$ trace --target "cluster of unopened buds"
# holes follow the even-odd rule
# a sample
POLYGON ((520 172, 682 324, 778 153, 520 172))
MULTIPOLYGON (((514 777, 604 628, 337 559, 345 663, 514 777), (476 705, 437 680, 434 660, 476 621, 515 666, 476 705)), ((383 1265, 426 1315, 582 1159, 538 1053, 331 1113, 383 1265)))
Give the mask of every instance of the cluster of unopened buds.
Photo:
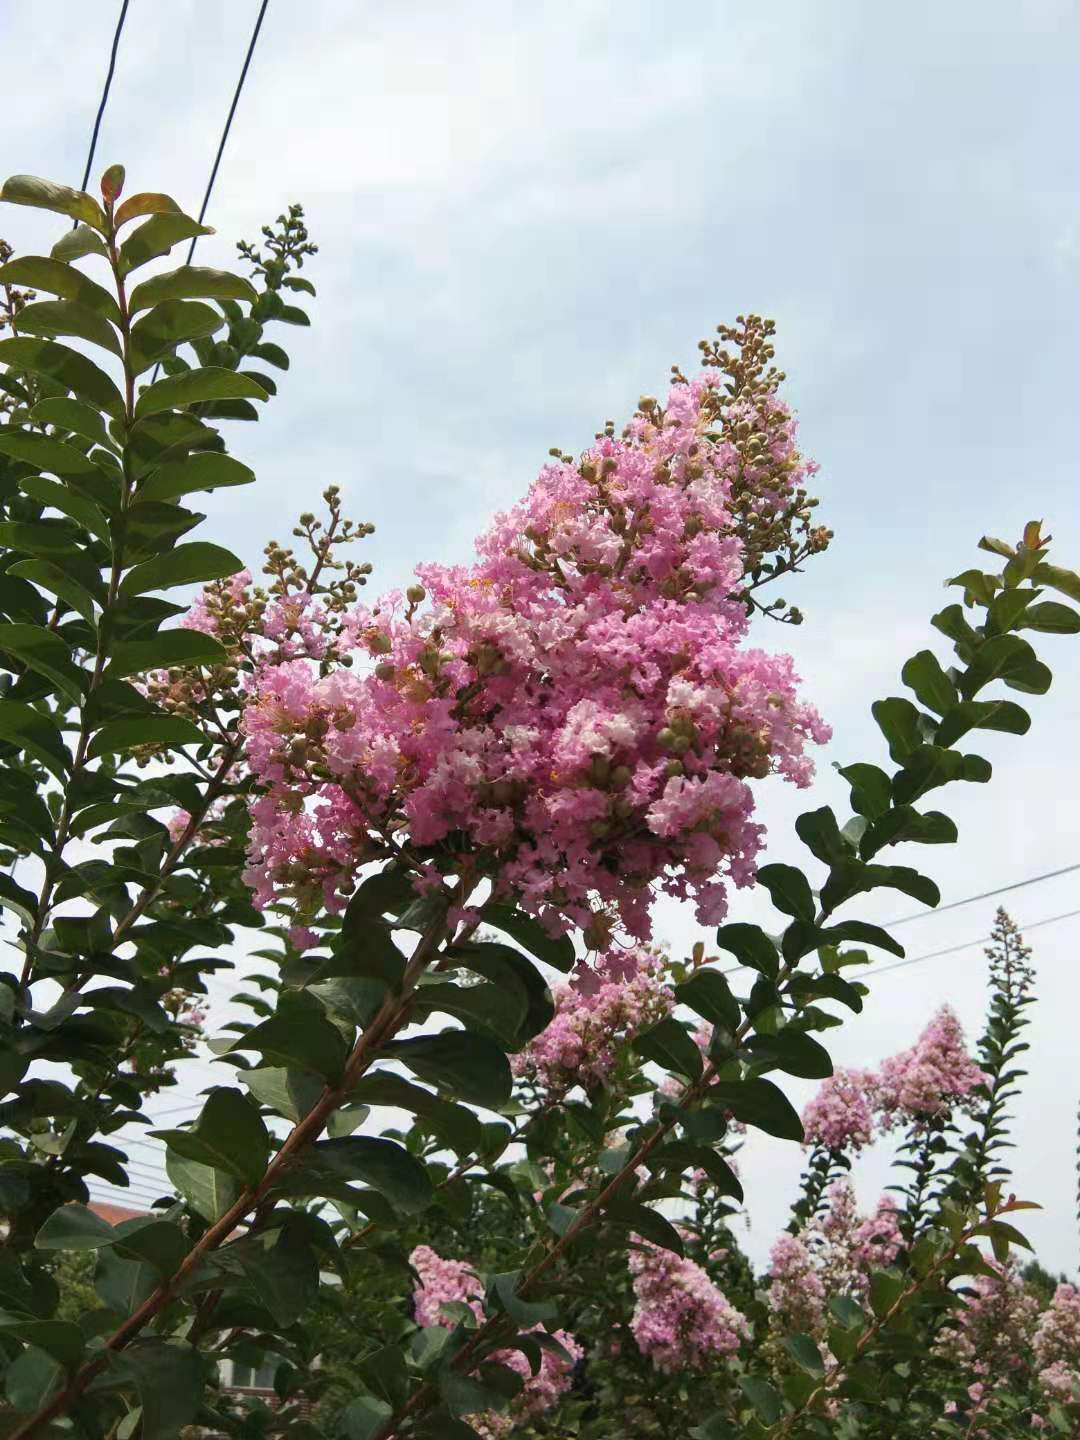
POLYGON ((610 426, 579 461, 556 455, 521 503, 494 521, 470 567, 420 566, 417 584, 343 620, 338 665, 316 664, 310 654, 259 665, 243 718, 249 764, 264 793, 254 805, 248 881, 261 905, 287 896, 303 908, 341 909, 363 865, 386 856, 469 845, 492 884, 557 930, 577 927, 591 949, 605 949, 617 930, 646 940, 654 891, 695 899, 701 920, 714 924, 726 914, 728 884, 750 884, 763 831, 753 820, 753 781, 775 772, 803 786, 813 774, 806 743, 829 738, 814 708, 799 700, 791 659, 745 647, 749 597, 756 582, 748 571, 747 516, 759 537, 771 516, 788 536, 807 466, 796 450, 792 417, 767 383, 732 400, 716 362, 693 380, 677 379, 663 405, 647 396, 619 440, 610 426), (756 462, 746 452, 744 425, 759 439, 756 462))

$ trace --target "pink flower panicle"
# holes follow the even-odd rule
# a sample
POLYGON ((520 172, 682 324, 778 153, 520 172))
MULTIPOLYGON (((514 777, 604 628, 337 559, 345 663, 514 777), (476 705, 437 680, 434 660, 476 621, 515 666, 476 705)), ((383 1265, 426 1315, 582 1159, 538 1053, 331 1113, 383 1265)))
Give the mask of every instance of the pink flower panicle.
POLYGON ((913 1046, 884 1061, 878 1077, 878 1092, 882 1128, 887 1130, 899 1123, 923 1123, 960 1105, 985 1081, 985 1074, 966 1051, 961 1025, 950 1007, 943 1006, 932 1019, 913 1046))
MULTIPOLYGON (((492 1440, 509 1433, 512 1423, 550 1408, 572 1383, 574 1367, 584 1353, 581 1346, 565 1331, 559 1330, 551 1333, 567 1353, 569 1360, 544 1347, 539 1372, 532 1376, 528 1359, 518 1350, 496 1351, 490 1358, 522 1375, 525 1386, 513 1402, 509 1417, 492 1412, 482 1416, 478 1429, 492 1440)), ((483 1286, 467 1263, 443 1258, 429 1246, 422 1245, 415 1248, 408 1259, 420 1277, 413 1296, 416 1322, 422 1326, 454 1327, 457 1319, 444 1313, 443 1306, 454 1303, 465 1303, 480 1324, 483 1320, 483 1286)))
POLYGON ((579 984, 563 985, 554 992, 555 1014, 549 1025, 522 1050, 510 1058, 515 1075, 533 1080, 551 1097, 559 1097, 577 1085, 588 1087, 609 1082, 630 1039, 666 1016, 674 1008, 675 995, 664 979, 664 960, 643 948, 628 952, 612 952, 579 984))
POLYGON ((817 1093, 804 1109, 802 1120, 806 1144, 839 1151, 846 1150, 856 1153, 871 1143, 873 1138, 876 1095, 876 1078, 870 1071, 838 1069, 819 1088, 817 1093))
POLYGON ((295 656, 260 666, 243 719, 249 763, 265 794, 254 803, 248 879, 260 906, 282 897, 340 910, 363 865, 386 854, 385 835, 428 848, 454 834, 488 853, 500 888, 556 931, 581 927, 591 948, 604 948, 618 924, 635 939, 647 940, 653 888, 696 901, 699 919, 715 925, 725 915, 727 886, 751 884, 763 831, 754 821, 753 781, 774 772, 803 787, 813 774, 806 744, 830 737, 815 709, 799 699, 792 660, 745 647, 747 608, 738 595, 749 560, 739 536, 788 514, 808 469, 795 450, 795 422, 771 391, 732 404, 715 369, 673 385, 664 408, 650 400, 617 438, 605 433, 577 464, 563 457, 546 466, 523 501, 494 520, 471 566, 421 566, 420 585, 348 614, 337 645, 352 641, 354 665, 319 676, 301 616, 289 616, 295 656), (752 464, 732 436, 743 421, 761 437, 752 464), (761 473, 748 510, 747 477, 761 473))
POLYGON ((823 1328, 826 1300, 825 1286, 807 1246, 801 1237, 783 1233, 774 1243, 770 1253, 770 1283, 768 1297, 770 1309, 783 1319, 785 1326, 812 1334, 819 1333, 823 1328))
POLYGON ((1040 1385, 1049 1397, 1065 1402, 1073 1398, 1074 1389, 1080 1390, 1080 1289, 1070 1284, 1058 1284, 1050 1305, 1040 1316, 1034 1339, 1034 1350, 1040 1385))
POLYGON ((629 1259, 636 1302, 630 1326, 639 1349, 661 1373, 706 1369, 713 1357, 734 1354, 751 1332, 746 1318, 734 1308, 700 1265, 649 1243, 644 1248, 632 1250, 629 1259))

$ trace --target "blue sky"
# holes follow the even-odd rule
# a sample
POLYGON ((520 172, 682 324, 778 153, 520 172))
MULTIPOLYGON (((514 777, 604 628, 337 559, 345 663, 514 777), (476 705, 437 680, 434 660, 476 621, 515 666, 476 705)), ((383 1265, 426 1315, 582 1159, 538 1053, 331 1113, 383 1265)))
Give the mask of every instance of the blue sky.
MULTIPOLYGON (((298 198, 322 250, 308 271, 321 290, 311 331, 286 335, 294 366, 259 427, 234 427, 234 450, 257 468, 260 488, 209 497, 210 533, 250 561, 334 480, 355 514, 379 527, 367 550, 377 588, 402 582, 417 559, 463 560, 488 516, 521 493, 553 444, 579 450, 608 415, 620 420, 720 321, 750 309, 773 316, 805 447, 821 462, 822 515, 837 533, 834 549, 785 595, 808 613, 804 629, 759 632, 758 642, 795 651, 809 691, 836 728, 813 803, 844 801, 828 762, 881 758, 869 700, 899 690, 899 665, 934 638, 927 619, 944 601, 941 580, 975 562, 981 532, 1014 537, 1028 518, 1045 516, 1059 563, 1080 567, 1074 351, 1080 324, 1080 157, 1077 152, 1080 9, 1073 0, 903 5, 682 3, 679 7, 622 0, 434 4, 272 0, 208 218, 220 232, 197 251, 203 263, 231 263, 232 244, 298 198)), ((96 167, 125 162, 131 188, 166 190, 195 211, 257 8, 256 0, 132 0, 96 167)), ((1080 860, 1075 753, 1080 647, 1045 637, 1056 681, 1025 741, 1000 738, 984 748, 998 768, 993 783, 944 800, 961 827, 961 846, 919 857, 950 900, 1080 860)), ((2 167, 78 184, 118 6, 109 0, 6 5, 0 35, 8 56, 2 167)), ((1046 1206, 1028 1225, 1047 1264, 1075 1268, 1073 1136, 1079 1087, 1071 1018, 1079 1001, 1075 919, 1033 933, 1040 982, 1028 1087, 1019 1112, 1016 1190, 1046 1206)), ((865 1064, 909 1042, 945 999, 975 1034, 984 1011, 984 966, 978 948, 873 980, 867 1012, 837 1036, 838 1059, 865 1064)), ((799 1156, 762 1141, 743 1166, 756 1203, 750 1250, 762 1257, 792 1195, 799 1156)), ((964 942, 989 931, 991 904, 913 922, 901 932, 913 955, 964 942)), ((790 826, 808 797, 771 785, 762 799, 775 859, 801 860, 790 826)), ((1075 875, 1018 892, 1011 909, 1022 924, 1080 907, 1075 875)), ((0 231, 22 252, 46 249, 57 227, 27 210, 0 216, 0 231)), ((698 937, 691 915, 667 909, 658 928, 677 947, 698 937)), ((868 1205, 887 1168, 885 1150, 860 1165, 857 1184, 868 1205)), ((908 912, 881 902, 879 919, 908 912)), ((766 918, 754 897, 742 913, 766 918)))

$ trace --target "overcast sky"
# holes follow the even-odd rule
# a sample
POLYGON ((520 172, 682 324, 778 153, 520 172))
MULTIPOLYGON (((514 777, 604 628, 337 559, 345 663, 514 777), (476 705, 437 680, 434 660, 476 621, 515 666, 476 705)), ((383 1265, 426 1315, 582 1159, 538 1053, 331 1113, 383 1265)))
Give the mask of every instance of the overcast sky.
MULTIPOLYGON (((367 551, 378 587, 402 583, 418 559, 463 560, 490 514, 518 497, 554 445, 580 450, 608 415, 621 421, 717 323, 751 309, 773 317, 805 448, 821 462, 822 514, 837 534, 834 549, 784 595, 807 612, 804 629, 760 629, 756 642, 795 652, 811 696, 835 726, 814 797, 773 784, 762 795, 772 858, 803 861, 790 824, 801 809, 846 797, 829 764, 883 758, 869 701, 896 692, 904 658, 937 639, 927 620, 946 600, 942 579, 977 562, 980 533, 1016 537, 1027 518, 1045 517, 1059 564, 1080 566, 1075 387, 1080 303, 1080 8, 1074 0, 963 0, 884 7, 839 0, 766 4, 592 0, 438 4, 272 0, 208 217, 219 233, 196 252, 203 263, 231 264, 233 243, 300 199, 321 251, 308 272, 320 288, 312 330, 287 332, 293 367, 259 427, 233 427, 232 448, 257 468, 260 487, 208 497, 208 533, 250 561, 334 480, 356 516, 378 525, 367 551)), ((125 162, 129 189, 166 190, 195 213, 257 9, 257 0, 132 0, 95 168, 125 162)), ((942 804, 961 826, 961 845, 915 855, 949 901, 1078 862, 1076 752, 1080 644, 1037 637, 1057 675, 1049 697, 1032 699, 1033 731, 980 746, 998 768, 991 785, 943 791, 942 804)), ((2 167, 78 185, 119 5, 111 0, 7 0, 0 25, 6 68, 2 167)), ((1077 919, 1032 932, 1039 975, 1028 1083, 1018 1113, 1015 1189, 1047 1207, 1026 1226, 1048 1266, 1076 1269, 1077 919)), ((879 977, 864 1014, 833 1035, 838 1062, 868 1065, 913 1040, 939 1004, 952 1003, 974 1039, 985 1011, 985 963, 977 947, 879 977)), ((743 1165, 755 1220, 747 1245, 762 1260, 793 1196, 800 1158, 794 1147, 760 1141, 743 1165)), ((904 926, 910 956, 985 936, 993 901, 904 926)), ((1080 907, 1075 874, 1006 897, 1022 925, 1080 907)), ((0 215, 0 231, 21 253, 48 249, 59 225, 23 209, 0 215)), ((856 1170, 860 1197, 870 1206, 886 1175, 888 1152, 879 1148, 856 1170)), ((692 916, 671 906, 657 929, 677 950, 699 937, 692 916)), ((888 920, 914 908, 867 901, 860 913, 888 920)), ((737 916, 765 920, 768 910, 752 897, 737 916)))

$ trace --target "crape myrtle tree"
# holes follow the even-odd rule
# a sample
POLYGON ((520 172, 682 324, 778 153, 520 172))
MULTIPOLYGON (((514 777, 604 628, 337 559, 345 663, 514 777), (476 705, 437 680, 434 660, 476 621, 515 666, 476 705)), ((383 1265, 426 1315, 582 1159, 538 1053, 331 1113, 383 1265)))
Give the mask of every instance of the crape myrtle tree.
MULTIPOLYGON (((990 763, 966 748, 980 729, 1024 734, 1029 714, 1000 690, 1042 695, 1052 674, 1020 632, 1076 633, 1079 579, 1051 562, 1039 522, 1014 544, 984 539, 995 568, 966 570, 933 626, 954 648, 948 668, 927 648, 902 668, 907 692, 874 704, 889 759, 845 766, 853 815, 811 808, 796 822, 809 870, 764 861, 754 794, 770 773, 809 787, 812 745, 829 737, 786 657, 750 642, 750 629, 802 617, 770 588, 828 549, 773 358, 772 325, 750 315, 702 345, 700 372, 674 371, 666 398, 643 396, 622 432, 609 422, 580 458, 555 452, 529 491, 481 536, 471 566, 422 565, 408 590, 359 604, 367 569, 344 550, 371 530, 344 517, 336 489, 266 556, 259 583, 222 547, 196 538, 191 496, 255 478, 224 446, 228 422, 257 419, 287 364, 279 326, 308 323, 296 299, 310 242, 295 208, 242 254, 249 277, 201 267, 145 268, 201 229, 165 194, 123 195, 123 169, 108 169, 98 198, 27 176, 7 181, 1 198, 75 220, 48 257, 18 255, 3 264, 2 376, 0 834, 9 865, 0 882, 16 964, 3 978, 0 1302, 5 1436, 169 1437, 191 1426, 234 1435, 469 1438, 527 1424, 572 1381, 583 1350, 569 1328, 576 1280, 615 1238, 631 1246, 631 1287, 655 1301, 694 1289, 684 1238, 663 1211, 688 1179, 712 1195, 701 1229, 724 1227, 726 1198, 743 1200, 730 1160, 741 1127, 802 1139, 782 1076, 829 1077, 827 1032, 863 1002, 852 968, 900 944, 858 914, 860 896, 883 887, 935 906, 938 887, 892 848, 955 842, 955 823, 923 799, 950 784, 990 782, 990 763), (150 1216, 113 1227, 86 1206, 94 1176, 125 1183, 122 1128, 143 1119, 140 1067, 179 1068, 194 1028, 177 996, 200 998, 240 927, 262 928, 266 973, 252 1015, 209 1039, 221 1071, 192 1124, 157 1132, 173 1191, 150 1216), (314 1424, 300 1400, 321 1385, 311 1315, 358 1272, 410 1299, 390 1335, 358 1335, 339 1414, 314 1424), (691 901, 719 951, 746 966, 753 983, 730 985, 703 942, 673 968, 673 1007, 657 994, 649 911, 658 892, 691 901), (422 1216, 452 1216, 480 1184, 494 1193, 466 1262, 400 1236, 422 1216), (216 1389, 221 1360, 277 1358, 280 1407, 235 1414, 216 1389), (95 1253, 94 1304, 60 1316, 55 1255, 95 1253), (645 1083, 597 1041, 623 1010, 637 1056, 664 1076, 646 1113, 633 1087, 645 1083), (561 1034, 548 980, 561 970, 588 1004, 594 1035, 561 1034), (728 918, 733 891, 759 884, 778 914, 770 930, 728 918), (517 1249, 496 1244, 498 1207, 532 1207, 538 1222, 517 1249), (560 1084, 586 1053, 595 1064, 582 1100, 560 1084)), ((865 1414, 906 1394, 913 1325, 958 1303, 954 1282, 1020 1242, 1013 1199, 993 1180, 946 1207, 930 1184, 907 1270, 874 1270, 866 1307, 844 1294, 825 1350, 800 1329, 789 1335, 792 1370, 776 1383, 748 1366, 700 1436, 858 1433, 865 1414)), ((741 1313, 727 1300, 708 1309, 711 1348, 733 1356, 745 1337, 741 1313)))

